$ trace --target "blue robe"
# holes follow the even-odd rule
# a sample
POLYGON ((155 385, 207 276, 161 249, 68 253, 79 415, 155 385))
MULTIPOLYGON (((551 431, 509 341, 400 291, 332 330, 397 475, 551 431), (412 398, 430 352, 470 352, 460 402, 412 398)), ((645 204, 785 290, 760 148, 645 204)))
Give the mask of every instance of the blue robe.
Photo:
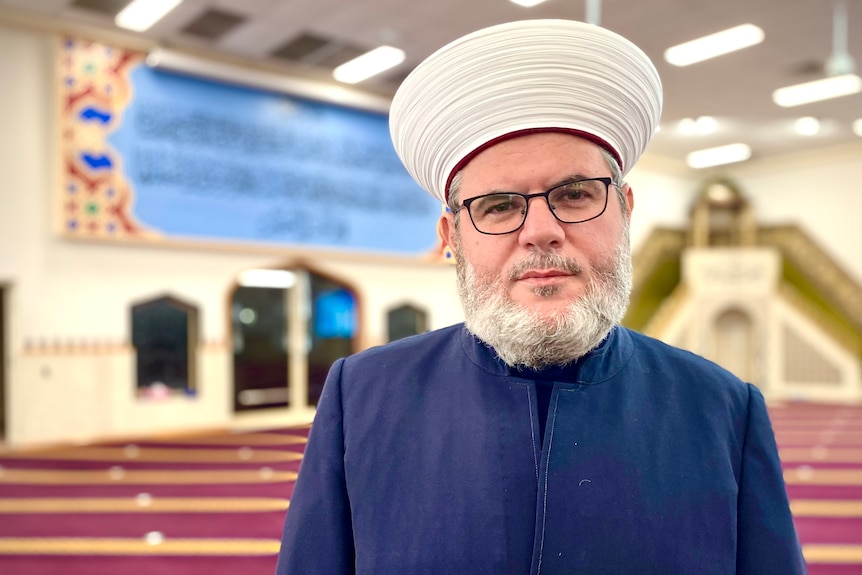
POLYGON ((761 392, 700 357, 617 326, 597 349, 565 369, 538 373, 513 371, 460 324, 359 353, 333 364, 323 391, 287 516, 277 571, 278 575, 414 575, 475 574, 790 575, 806 573, 791 516, 773 434, 761 392), (553 380, 543 441, 540 437, 537 379, 553 380))

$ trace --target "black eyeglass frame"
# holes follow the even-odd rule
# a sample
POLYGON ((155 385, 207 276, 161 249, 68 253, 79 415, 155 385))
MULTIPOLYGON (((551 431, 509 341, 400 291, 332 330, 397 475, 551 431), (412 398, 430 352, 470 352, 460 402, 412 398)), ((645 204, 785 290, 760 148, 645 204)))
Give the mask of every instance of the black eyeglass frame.
POLYGON ((463 201, 456 212, 466 208, 474 229, 478 232, 487 235, 506 235, 517 231, 522 228, 527 218, 531 198, 544 197, 549 210, 560 223, 569 224, 583 223, 597 218, 604 214, 607 209, 610 186, 617 187, 611 177, 596 177, 570 180, 554 186, 543 192, 532 194, 524 194, 513 192, 498 192, 477 196, 463 201), (550 202, 549 195, 558 189, 575 184, 590 181, 599 181, 605 184, 606 192, 604 206, 598 214, 582 220, 568 221, 564 220, 558 216, 555 209, 550 202), (475 201, 490 196, 499 196, 519 196, 525 199, 525 206, 522 221, 517 227, 510 231, 504 232, 487 232, 480 230, 476 224, 469 206, 475 201))

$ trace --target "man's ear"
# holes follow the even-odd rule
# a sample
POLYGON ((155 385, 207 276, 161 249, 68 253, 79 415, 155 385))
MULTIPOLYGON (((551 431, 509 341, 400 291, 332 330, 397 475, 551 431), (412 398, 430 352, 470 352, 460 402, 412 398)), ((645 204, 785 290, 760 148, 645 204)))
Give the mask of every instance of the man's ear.
POLYGON ((629 219, 633 210, 634 205, 634 201, 633 190, 630 185, 626 183, 623 186, 622 190, 623 194, 623 198, 625 199, 626 209, 629 219))
POLYGON ((455 231, 454 216, 449 208, 445 207, 438 222, 437 230, 441 243, 454 250, 455 242, 456 241, 454 237, 455 231))

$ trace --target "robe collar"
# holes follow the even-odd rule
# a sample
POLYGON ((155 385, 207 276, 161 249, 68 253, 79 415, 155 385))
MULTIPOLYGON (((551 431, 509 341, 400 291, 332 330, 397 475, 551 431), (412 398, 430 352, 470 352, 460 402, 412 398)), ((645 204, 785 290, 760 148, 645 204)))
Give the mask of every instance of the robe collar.
POLYGON ((520 379, 558 381, 581 384, 598 384, 610 379, 627 365, 634 351, 631 334, 626 328, 615 326, 604 340, 589 353, 572 364, 565 366, 554 366, 545 370, 519 370, 511 368, 499 358, 494 350, 462 326, 460 336, 462 349, 470 361, 484 371, 492 375, 504 377, 514 377, 520 379))

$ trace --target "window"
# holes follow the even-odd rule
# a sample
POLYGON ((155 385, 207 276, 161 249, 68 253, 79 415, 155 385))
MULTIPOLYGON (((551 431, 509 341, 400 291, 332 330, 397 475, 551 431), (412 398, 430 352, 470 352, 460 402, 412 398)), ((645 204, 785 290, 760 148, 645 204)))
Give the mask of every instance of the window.
POLYGON ((426 332, 428 328, 427 312, 409 304, 405 304, 390 310, 387 314, 388 336, 389 341, 394 341, 406 337, 426 332))
POLYGON ((172 391, 190 392, 195 389, 196 363, 195 359, 198 337, 198 313, 195 307, 171 297, 166 296, 132 306, 132 342, 136 352, 137 389, 146 394, 156 394, 172 391))

